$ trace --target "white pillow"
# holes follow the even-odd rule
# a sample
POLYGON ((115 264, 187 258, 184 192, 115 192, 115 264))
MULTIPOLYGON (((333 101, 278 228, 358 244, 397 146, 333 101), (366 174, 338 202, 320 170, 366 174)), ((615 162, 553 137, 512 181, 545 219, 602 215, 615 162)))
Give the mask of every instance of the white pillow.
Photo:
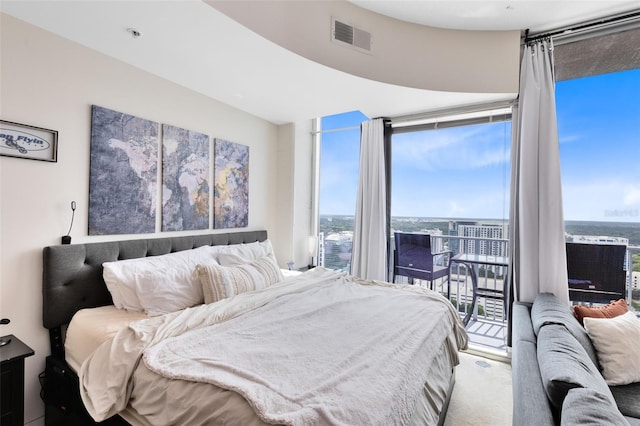
POLYGON ((198 280, 193 277, 193 270, 197 264, 216 262, 215 257, 217 253, 217 247, 205 246, 194 249, 181 251, 164 255, 109 262, 103 263, 103 278, 112 297, 115 306, 120 309, 158 314, 165 311, 170 306, 174 307, 181 306, 177 310, 202 302, 203 298, 201 287, 198 280), (171 298, 176 296, 182 300, 167 304, 157 302, 162 298, 171 298), (159 292, 160 286, 166 286, 167 291, 159 292), (150 291, 158 292, 157 296, 149 294, 150 291), (192 303, 185 306, 184 303, 192 303))
POLYGON ((640 321, 633 312, 628 312, 622 315, 612 318, 583 318, 584 326, 587 331, 596 350, 604 379, 608 385, 622 385, 631 383, 640 382, 640 321))
POLYGON ((140 259, 125 260, 103 263, 103 278, 108 290, 111 294, 114 306, 119 309, 123 309, 131 311, 143 311, 136 293, 134 282, 135 278, 134 271, 134 263, 140 259))
MULTIPOLYGON (((170 266, 160 267, 152 272, 148 271, 142 273, 136 280, 136 292, 145 313, 150 316, 155 316, 173 312, 203 303, 204 297, 199 279, 194 270, 197 265, 192 262, 186 262, 183 267, 170 266)), ((210 259, 208 264, 217 265, 215 259, 210 259)))
POLYGON ((239 294, 265 288, 284 279, 282 273, 273 256, 267 255, 253 262, 235 266, 205 265, 197 265, 196 271, 201 283, 204 295, 204 302, 208 304, 239 294))
POLYGON ((259 259, 268 254, 271 254, 275 258, 271 242, 268 238, 266 241, 226 246, 221 246, 218 252, 218 262, 223 266, 234 266, 252 262, 259 259))

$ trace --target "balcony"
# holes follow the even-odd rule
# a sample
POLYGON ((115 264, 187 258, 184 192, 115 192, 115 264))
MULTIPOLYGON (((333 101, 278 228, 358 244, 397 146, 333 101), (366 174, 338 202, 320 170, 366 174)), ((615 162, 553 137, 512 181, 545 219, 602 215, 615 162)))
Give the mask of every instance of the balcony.
MULTIPOLYGON (((509 269, 505 266, 474 264, 466 264, 455 262, 451 266, 450 284, 439 282, 434 283, 434 290, 449 298, 453 305, 457 307, 462 319, 468 318, 466 329, 469 336, 470 344, 482 350, 505 354, 507 350, 507 321, 506 310, 503 300, 493 298, 477 297, 476 305, 472 305, 473 295, 472 271, 477 278, 477 289, 496 294, 505 293, 505 281, 509 269)), ((438 251, 451 250, 454 256, 458 254, 478 254, 502 257, 508 257, 508 240, 497 238, 473 237, 441 235, 432 235, 432 246, 438 248, 438 251)), ((429 283, 415 279, 414 283, 428 288, 429 283)))
MULTIPOLYGON (((476 305, 472 308, 472 276, 470 268, 475 268, 478 288, 504 292, 505 288, 504 284, 507 277, 507 267, 501 266, 466 265, 454 262, 451 270, 450 283, 435 281, 434 290, 449 298, 453 305, 458 307, 461 319, 469 315, 469 320, 466 327, 471 345, 480 350, 504 354, 507 350, 507 321, 504 303, 500 300, 478 297, 476 305)), ((495 256, 508 256, 508 240, 499 238, 441 235, 432 234, 432 246, 438 251, 451 250, 454 255, 462 253, 471 254, 485 254, 495 256)), ((326 239, 321 235, 321 251, 327 251, 319 257, 320 264, 348 271, 350 266, 351 240, 352 234, 348 232, 332 234, 331 239, 326 239)), ((627 300, 634 310, 640 311, 640 272, 627 272, 627 300)), ((633 271, 633 254, 640 254, 640 247, 629 246, 627 250, 626 271, 633 271)), ((415 279, 413 284, 429 288, 428 282, 415 279)), ((407 282, 406 278, 399 276, 397 282, 407 282)), ((393 251, 391 251, 389 264, 393 265, 393 251)), ((395 246, 391 236, 391 247, 395 246)))

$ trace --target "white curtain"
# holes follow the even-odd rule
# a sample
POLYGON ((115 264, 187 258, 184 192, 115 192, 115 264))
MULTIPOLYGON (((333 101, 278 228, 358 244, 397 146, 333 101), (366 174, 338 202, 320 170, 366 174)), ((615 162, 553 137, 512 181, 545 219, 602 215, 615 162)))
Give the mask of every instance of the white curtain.
POLYGON ((512 152, 511 214, 510 227, 510 247, 515 300, 531 303, 540 292, 551 292, 565 302, 569 302, 561 186, 559 146, 555 102, 555 79, 554 75, 552 41, 544 40, 525 47, 521 65, 519 105, 514 111, 514 140, 512 152))
POLYGON ((384 146, 384 124, 382 119, 375 119, 361 124, 361 134, 359 172, 359 180, 357 196, 352 253, 351 274, 359 278, 387 281, 387 247, 386 224, 386 178, 384 146))

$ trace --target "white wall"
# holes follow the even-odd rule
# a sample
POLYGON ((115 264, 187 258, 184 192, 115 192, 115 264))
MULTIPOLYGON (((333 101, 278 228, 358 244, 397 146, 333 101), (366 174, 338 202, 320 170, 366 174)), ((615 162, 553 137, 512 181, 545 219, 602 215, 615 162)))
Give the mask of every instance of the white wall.
POLYGON ((313 165, 312 120, 295 123, 294 136, 295 140, 294 151, 293 201, 294 210, 293 215, 294 220, 291 227, 294 235, 294 257, 297 267, 303 267, 307 265, 312 261, 309 255, 309 243, 308 239, 311 234, 312 200, 312 177, 313 165))
POLYGON ((274 192, 277 200, 277 231, 279 246, 276 255, 281 264, 292 261, 297 269, 307 266, 312 259, 308 256, 308 238, 311 234, 312 164, 313 159, 312 150, 312 120, 279 126, 279 140, 277 160, 278 167, 276 188, 274 192))
POLYGON ((274 248, 276 256, 281 264, 293 261, 295 264, 293 249, 293 238, 292 227, 294 210, 292 196, 294 185, 293 181, 294 175, 293 155, 294 153, 294 134, 295 124, 288 124, 280 126, 278 134, 279 141, 277 155, 277 173, 276 184, 272 192, 277 204, 277 208, 276 231, 278 236, 279 248, 274 248))
MULTIPOLYGON (((74 243, 180 234, 171 233, 130 236, 91 237, 87 236, 88 210, 91 105, 95 104, 162 123, 175 125, 250 146, 250 206, 249 229, 268 229, 277 251, 281 251, 276 236, 279 210, 274 193, 277 187, 277 155, 285 155, 284 164, 293 159, 291 138, 279 151, 280 129, 274 125, 27 24, 4 14, 0 14, 1 39, 0 52, 0 115, 1 119, 52 129, 59 131, 58 163, 51 163, 5 157, 0 158, 0 316, 11 318, 11 324, 2 327, 1 334, 15 334, 35 350, 36 355, 26 359, 25 422, 43 416, 43 406, 39 396, 38 373, 44 370, 44 359, 50 352, 47 330, 42 327, 41 306, 42 247, 59 244, 69 226, 71 200, 77 201, 76 219, 71 233, 74 243)), ((292 193, 285 189, 280 198, 293 207, 292 193)), ((283 176, 284 186, 292 176, 283 176)), ((278 259, 283 266, 289 259, 278 259)))

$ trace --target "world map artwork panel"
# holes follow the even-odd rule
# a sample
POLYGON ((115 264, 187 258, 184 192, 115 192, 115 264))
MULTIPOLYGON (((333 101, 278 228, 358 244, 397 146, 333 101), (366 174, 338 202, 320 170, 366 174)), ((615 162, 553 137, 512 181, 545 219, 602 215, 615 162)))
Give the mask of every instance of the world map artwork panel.
POLYGON ((209 228, 209 180, 210 162, 209 136, 204 134, 169 125, 163 124, 162 142, 163 150, 162 224, 162 231, 196 230, 209 228))
POLYGON ((94 105, 92 109, 89 210, 89 235, 134 234, 155 232, 159 123, 94 105))
POLYGON ((216 138, 214 142, 214 229, 248 227, 248 221, 249 199, 248 195, 249 171, 249 146, 239 144, 216 138))

